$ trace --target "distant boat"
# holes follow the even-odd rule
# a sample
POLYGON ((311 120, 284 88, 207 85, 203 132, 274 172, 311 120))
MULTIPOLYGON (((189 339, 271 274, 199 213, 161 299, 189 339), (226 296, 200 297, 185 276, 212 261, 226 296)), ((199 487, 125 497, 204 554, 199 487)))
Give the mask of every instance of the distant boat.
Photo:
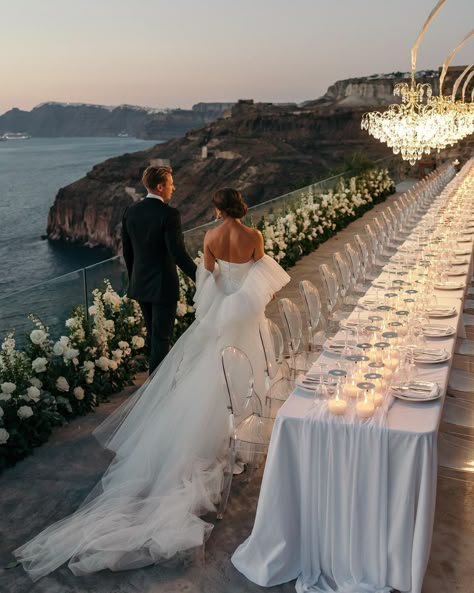
POLYGON ((6 140, 19 140, 30 139, 31 137, 32 136, 28 134, 19 132, 17 133, 6 132, 8 133, 4 133, 1 137, 1 139, 6 140))
POLYGON ((129 137, 129 134, 125 131, 123 131, 118 134, 118 137, 129 137))

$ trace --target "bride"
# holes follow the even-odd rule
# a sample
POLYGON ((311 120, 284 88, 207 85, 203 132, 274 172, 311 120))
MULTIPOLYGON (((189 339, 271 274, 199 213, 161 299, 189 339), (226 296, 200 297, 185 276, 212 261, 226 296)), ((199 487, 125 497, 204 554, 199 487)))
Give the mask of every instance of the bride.
POLYGON ((238 191, 228 188, 215 193, 213 204, 223 224, 207 233, 204 242, 204 264, 198 267, 195 298, 196 320, 177 342, 162 363, 134 395, 94 431, 100 443, 115 453, 114 459, 100 481, 75 513, 51 526, 14 552, 33 580, 43 577, 66 562, 74 575, 83 575, 107 568, 114 571, 141 567, 168 559, 177 553, 201 545, 209 535, 213 526, 203 521, 199 516, 216 509, 220 496, 223 478, 223 461, 228 441, 228 415, 220 359, 221 349, 230 345, 243 349, 252 361, 257 392, 264 393, 263 360, 257 326, 271 297, 291 279, 274 260, 264 254, 262 234, 240 223, 247 209, 238 191))

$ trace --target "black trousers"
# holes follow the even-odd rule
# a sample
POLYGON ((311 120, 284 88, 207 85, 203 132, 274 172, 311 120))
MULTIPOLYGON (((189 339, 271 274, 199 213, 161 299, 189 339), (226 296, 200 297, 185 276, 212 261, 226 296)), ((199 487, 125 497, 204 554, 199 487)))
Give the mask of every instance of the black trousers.
POLYGON ((149 352, 149 372, 151 374, 166 356, 170 348, 170 341, 172 336, 176 315, 177 303, 169 304, 158 304, 138 301, 144 317, 145 324, 147 331, 147 344, 149 352))

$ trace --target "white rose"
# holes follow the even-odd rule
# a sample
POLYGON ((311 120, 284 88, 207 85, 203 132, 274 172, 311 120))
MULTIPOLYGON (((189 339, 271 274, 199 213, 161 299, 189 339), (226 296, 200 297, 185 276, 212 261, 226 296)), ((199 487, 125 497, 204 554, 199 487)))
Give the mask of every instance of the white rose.
POLYGON ((65 346, 59 341, 54 344, 53 349, 54 354, 60 356, 64 353, 65 346))
POLYGON ((0 392, 0 401, 8 401, 10 400, 12 396, 9 394, 2 392, 0 392))
POLYGON ((128 342, 124 341, 120 341, 118 344, 118 346, 122 349, 128 348, 129 346, 128 342))
POLYGON ((85 379, 86 384, 92 384, 93 382, 93 375, 91 376, 87 376, 85 379))
POLYGON ((106 356, 101 356, 100 358, 95 361, 95 365, 102 370, 106 371, 107 370, 108 370, 109 365, 109 361, 106 356))
POLYGON ((114 360, 110 360, 109 359, 108 364, 109 369, 114 370, 116 370, 118 367, 118 365, 116 361, 114 360))
POLYGON ((85 361, 83 365, 83 368, 87 370, 93 370, 95 367, 94 362, 90 361, 85 361))
POLYGON ((33 344, 39 345, 43 343, 47 337, 46 333, 42 330, 38 329, 34 330, 30 333, 30 339, 33 344))
POLYGON ((97 315, 97 307, 95 306, 90 306, 88 310, 89 314, 89 315, 93 316, 97 315))
POLYGON ((140 336, 133 336, 131 341, 133 346, 137 348, 138 349, 143 348, 145 344, 145 340, 140 336))
POLYGON ((61 376, 56 380, 56 388, 60 391, 64 392, 68 392, 69 390, 69 385, 65 377, 61 376))
POLYGON ((16 388, 16 386, 14 383, 10 382, 5 382, 0 385, 1 392, 5 394, 10 394, 14 392, 16 388))
POLYGON ((33 386, 32 386, 27 389, 27 394, 29 399, 37 403, 40 399, 40 391, 37 387, 33 386))
POLYGON ((135 322, 135 317, 131 316, 127 318, 127 319, 129 325, 133 325, 135 322))
POLYGON ((81 387, 79 386, 74 388, 73 393, 76 399, 80 401, 84 399, 85 395, 84 389, 81 387))
POLYGON ((3 428, 0 428, 0 445, 5 444, 8 440, 10 435, 9 434, 7 430, 3 428))
POLYGON ((30 384, 39 389, 41 389, 42 385, 42 382, 37 378, 35 377, 30 379, 30 384))
POLYGON ((104 326, 107 330, 112 331, 114 330, 114 321, 112 320, 105 320, 104 322, 104 326))
POLYGON ((32 363, 32 367, 34 371, 38 373, 45 372, 46 370, 47 360, 46 358, 38 357, 32 363))
POLYGON ((26 406, 22 406, 18 409, 17 414, 20 419, 25 419, 31 417, 34 413, 32 408, 29 406, 24 405, 26 406))

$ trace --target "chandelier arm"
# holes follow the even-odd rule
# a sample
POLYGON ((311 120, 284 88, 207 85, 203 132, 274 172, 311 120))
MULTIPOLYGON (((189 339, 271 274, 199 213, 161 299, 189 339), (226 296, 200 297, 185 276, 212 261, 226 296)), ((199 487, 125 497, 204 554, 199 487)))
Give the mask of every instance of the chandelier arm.
POLYGON ((454 56, 461 47, 474 33, 474 29, 468 33, 454 49, 444 62, 441 73, 439 83, 439 95, 442 96, 442 89, 447 70, 454 56))
POLYGON ((415 80, 416 63, 417 51, 420 43, 423 37, 431 22, 437 13, 448 0, 440 0, 437 4, 433 9, 427 19, 411 51, 411 60, 412 71, 411 73, 412 83, 414 86, 415 80))
MULTIPOLYGON (((467 89, 468 85, 470 81, 474 75, 474 70, 473 70, 466 79, 466 80, 463 85, 462 90, 462 102, 464 102, 465 98, 465 93, 467 89)), ((471 95, 471 101, 473 100, 474 90, 473 88, 473 91, 471 95)))
POLYGON ((462 80, 468 71, 473 68, 474 64, 470 64, 470 65, 466 67, 462 73, 456 80, 453 86, 452 95, 452 100, 454 103, 457 92, 457 91, 462 80))

